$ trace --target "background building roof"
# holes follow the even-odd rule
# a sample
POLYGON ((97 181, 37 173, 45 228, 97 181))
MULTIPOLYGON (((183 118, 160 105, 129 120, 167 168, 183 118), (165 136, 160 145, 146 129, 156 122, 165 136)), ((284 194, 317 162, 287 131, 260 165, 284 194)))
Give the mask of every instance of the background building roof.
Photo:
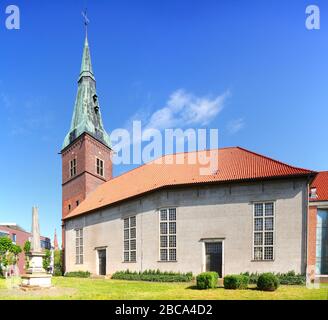
POLYGON ((316 188, 317 197, 314 199, 315 198, 310 198, 310 201, 328 201, 328 171, 322 171, 324 172, 319 172, 314 180, 311 185, 311 188, 316 188))
POLYGON ((27 231, 18 225, 14 223, 0 223, 0 227, 3 226, 1 227, 6 227, 13 230, 19 230, 17 231, 27 232, 27 231))

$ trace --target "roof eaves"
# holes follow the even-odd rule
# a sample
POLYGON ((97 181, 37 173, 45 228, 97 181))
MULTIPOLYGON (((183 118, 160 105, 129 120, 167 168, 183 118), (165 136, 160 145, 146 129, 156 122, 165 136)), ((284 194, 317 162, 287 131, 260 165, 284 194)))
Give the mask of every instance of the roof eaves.
POLYGON ((108 204, 101 205, 90 210, 85 211, 74 215, 74 211, 71 212, 71 214, 63 218, 62 221, 66 221, 77 217, 85 215, 90 214, 98 210, 114 206, 125 201, 135 199, 147 194, 164 189, 171 187, 176 187, 176 188, 189 186, 202 185, 226 184, 228 184, 239 182, 247 183, 248 182, 258 181, 265 180, 263 181, 271 180, 275 180, 291 178, 295 178, 306 177, 311 178, 309 177, 317 173, 310 171, 307 173, 302 173, 290 175, 273 176, 242 179, 227 180, 221 181, 212 181, 200 182, 196 181, 191 183, 179 184, 168 184, 156 187, 146 191, 112 202, 108 204))

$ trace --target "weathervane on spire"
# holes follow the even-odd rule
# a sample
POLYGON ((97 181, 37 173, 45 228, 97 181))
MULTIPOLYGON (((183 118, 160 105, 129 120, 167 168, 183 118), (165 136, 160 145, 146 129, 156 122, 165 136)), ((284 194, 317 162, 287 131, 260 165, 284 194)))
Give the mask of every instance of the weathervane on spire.
POLYGON ((84 19, 84 23, 86 31, 86 36, 87 34, 87 30, 89 22, 90 24, 90 19, 89 21, 87 14, 87 9, 84 9, 86 10, 82 12, 82 15, 84 19))

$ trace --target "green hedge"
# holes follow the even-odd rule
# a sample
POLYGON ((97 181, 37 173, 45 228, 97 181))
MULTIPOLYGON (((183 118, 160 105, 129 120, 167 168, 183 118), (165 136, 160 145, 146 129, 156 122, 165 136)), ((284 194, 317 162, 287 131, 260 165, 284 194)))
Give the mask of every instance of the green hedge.
POLYGON ((224 277, 224 288, 227 289, 247 289, 248 287, 249 281, 249 277, 246 275, 228 275, 224 277))
POLYGON ((132 272, 128 270, 122 271, 117 272, 112 275, 112 279, 121 280, 132 280, 139 281, 162 282, 187 282, 191 281, 193 277, 192 273, 182 273, 166 272, 162 272, 158 270, 147 270, 143 272, 132 272))
POLYGON ((279 286, 279 281, 277 277, 272 273, 264 273, 260 275, 257 282, 257 288, 262 291, 275 291, 279 286))
MULTIPOLYGON (((289 271, 288 273, 273 273, 278 279, 281 285, 305 285, 306 283, 306 277, 305 275, 297 274, 293 271, 289 271)), ((258 279, 260 275, 259 273, 251 273, 247 272, 241 274, 249 277, 249 283, 252 284, 257 284, 258 279)))
POLYGON ((89 278, 91 274, 89 271, 77 271, 75 272, 69 272, 65 273, 65 277, 72 277, 85 278, 89 278))
POLYGON ((205 272, 200 274, 199 274, 196 279, 197 283, 197 288, 200 289, 205 289, 216 288, 218 283, 218 273, 214 272, 205 272))
POLYGON ((296 275, 294 271, 289 271, 291 272, 285 273, 286 274, 280 273, 276 274, 277 278, 278 277, 280 284, 287 285, 305 285, 306 283, 306 277, 305 275, 297 274, 296 275))
POLYGON ((249 279, 249 284, 257 284, 258 279, 260 275, 259 273, 254 273, 244 272, 246 273, 242 273, 239 275, 244 275, 248 277, 249 279))

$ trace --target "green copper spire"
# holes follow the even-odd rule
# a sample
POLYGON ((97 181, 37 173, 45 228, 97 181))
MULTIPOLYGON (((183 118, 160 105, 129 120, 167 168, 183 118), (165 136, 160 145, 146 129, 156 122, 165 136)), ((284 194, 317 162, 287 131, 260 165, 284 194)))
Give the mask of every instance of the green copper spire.
POLYGON ((94 77, 92 67, 90 52, 88 41, 87 34, 86 35, 84 47, 82 60, 80 77, 85 76, 89 76, 94 79, 94 77))
POLYGON ((65 138, 62 149, 66 148, 70 144, 81 135, 86 132, 109 147, 111 146, 109 135, 108 135, 103 126, 98 97, 96 93, 96 81, 94 76, 91 62, 91 58, 87 35, 86 33, 80 76, 78 82, 78 90, 71 125, 69 132, 65 138))

